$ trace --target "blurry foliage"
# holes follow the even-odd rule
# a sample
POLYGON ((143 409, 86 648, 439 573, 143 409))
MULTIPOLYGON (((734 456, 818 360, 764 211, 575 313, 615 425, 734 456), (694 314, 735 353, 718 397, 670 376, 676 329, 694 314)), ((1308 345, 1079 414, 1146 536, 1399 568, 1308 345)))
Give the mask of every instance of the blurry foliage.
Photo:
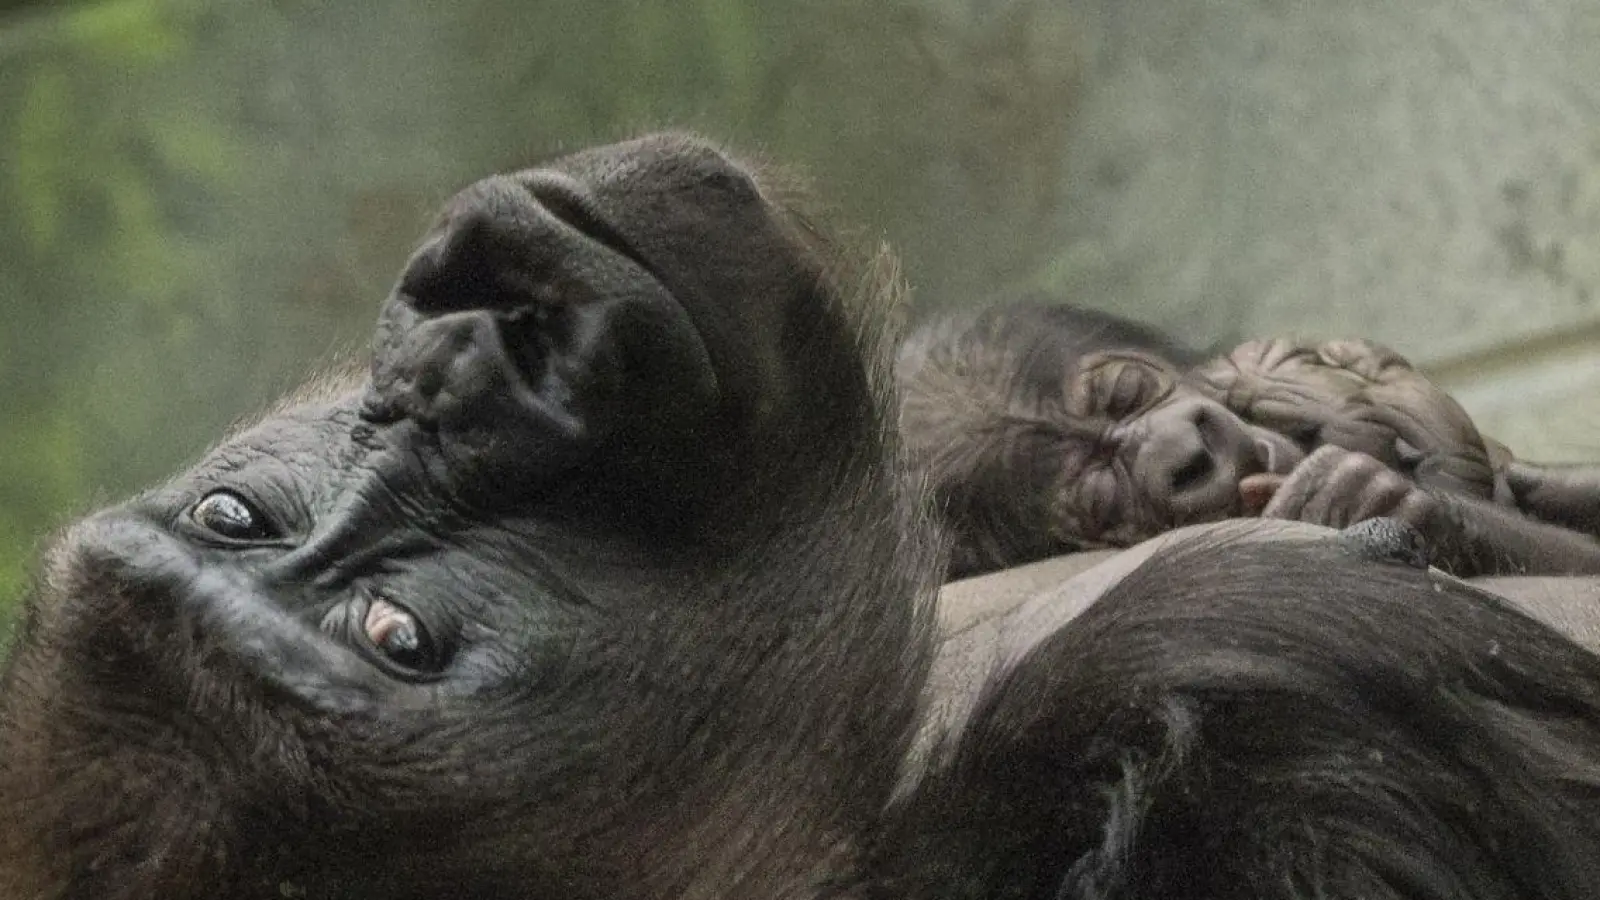
POLYGON ((1081 67, 1067 20, 1051 2, 971 3, 942 0, 820 0, 790 4, 711 0, 659 5, 632 0, 387 0, 331 4, 302 0, 114 0, 61 7, 0 28, 0 306, 0 621, 26 575, 42 534, 94 504, 113 501, 181 466, 227 425, 289 387, 309 368, 362 345, 375 303, 439 201, 473 178, 575 147, 662 126, 699 128, 763 156, 800 163, 851 221, 901 247, 927 304, 965 302, 1024 276, 1047 257, 1064 161, 1065 128, 1081 67))
POLYGON ((186 18, 178 11, 147 0, 75 7, 44 23, 31 23, 25 47, 13 40, 0 87, 0 115, 9 126, 1 130, 0 239, 8 249, 0 280, 7 324, 0 338, 0 503, 0 597, 16 593, 40 531, 85 506, 100 484, 119 484, 114 462, 158 442, 162 431, 150 428, 153 409, 130 391, 131 386, 158 383, 168 353, 184 353, 197 330, 191 305, 208 281, 204 258, 166 209, 173 184, 216 185, 228 174, 226 147, 205 123, 187 119, 181 109, 147 109, 129 84, 143 71, 171 65, 189 52, 186 18), (144 347, 102 337, 137 337, 144 347))

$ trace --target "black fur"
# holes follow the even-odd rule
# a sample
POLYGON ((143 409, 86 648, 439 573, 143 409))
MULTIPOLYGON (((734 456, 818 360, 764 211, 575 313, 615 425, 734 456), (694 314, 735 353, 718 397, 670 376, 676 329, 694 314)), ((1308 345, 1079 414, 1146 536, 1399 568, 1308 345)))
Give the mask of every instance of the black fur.
POLYGON ((960 735, 953 763, 930 778, 878 845, 882 896, 1119 898, 1545 898, 1593 896, 1600 876, 1600 660, 1495 598, 1435 572, 1365 562, 1330 542, 1230 545, 1194 542, 1157 555, 1082 616, 1044 641, 996 687, 960 735))

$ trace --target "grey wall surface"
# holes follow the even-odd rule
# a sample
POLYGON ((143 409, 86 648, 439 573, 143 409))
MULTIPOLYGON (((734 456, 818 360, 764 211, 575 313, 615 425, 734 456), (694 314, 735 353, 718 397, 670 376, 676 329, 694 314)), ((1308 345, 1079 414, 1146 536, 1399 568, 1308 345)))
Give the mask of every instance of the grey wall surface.
POLYGON ((1068 4, 1087 67, 1067 154, 1073 164, 1060 225, 1061 255, 1037 278, 1062 293, 1160 322, 1183 323, 1204 338, 1288 332, 1361 335, 1386 341, 1436 373, 1492 433, 1529 457, 1600 459, 1600 4, 1589 0, 1351 0, 1335 3, 1252 0, 1082 0, 1068 4))

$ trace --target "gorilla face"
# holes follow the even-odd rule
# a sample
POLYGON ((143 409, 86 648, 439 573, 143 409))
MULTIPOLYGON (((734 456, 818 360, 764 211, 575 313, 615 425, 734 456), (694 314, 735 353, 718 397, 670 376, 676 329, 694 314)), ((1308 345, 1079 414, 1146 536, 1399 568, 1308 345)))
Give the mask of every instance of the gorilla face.
POLYGON ((51 552, 0 690, 0 816, 0 894, 9 897, 423 897, 442 896, 660 896, 736 882, 775 896, 797 879, 840 866, 891 790, 921 677, 921 606, 938 571, 933 549, 889 472, 883 413, 859 348, 872 329, 854 318, 832 250, 749 169, 692 138, 662 136, 579 154, 543 168, 473 184, 450 204, 383 305, 370 377, 333 379, 225 443, 174 482, 74 526, 51 552))
POLYGON ((1082 549, 1126 546, 1182 526, 1242 516, 1288 519, 1339 528, 1376 516, 1397 519, 1422 534, 1433 563, 1457 575, 1600 573, 1595 510, 1600 503, 1600 468, 1557 468, 1513 461, 1505 448, 1484 439, 1458 404, 1393 351, 1365 340, 1308 341, 1281 339, 1246 342, 1226 355, 1205 360, 1158 333, 1115 315, 1067 306, 1020 302, 939 317, 917 329, 900 349, 896 373, 902 396, 899 425, 913 462, 931 486, 954 542, 950 575, 963 577, 1082 549))
POLYGON ((956 540, 951 574, 959 577, 1074 550, 1128 546, 1178 527, 1260 513, 1279 480, 1304 459, 1307 450, 1287 434, 1250 422, 1194 386, 1162 351, 1184 359, 1183 351, 1128 323, 1070 308, 1022 304, 994 307, 973 317, 957 316, 922 327, 901 350, 896 373, 903 393, 899 422, 916 466, 926 474, 956 540))
POLYGON ((1257 513, 1269 496, 1253 489, 1257 475, 1287 475, 1305 456, 1304 450, 1284 434, 1248 423, 1224 405, 1191 388, 1170 365, 1150 355, 1133 351, 1091 353, 1066 371, 1061 405, 1067 415, 1059 421, 1061 475, 1055 487, 1058 521, 1065 535, 1077 535, 1104 545, 1126 546, 1176 527, 1257 513))

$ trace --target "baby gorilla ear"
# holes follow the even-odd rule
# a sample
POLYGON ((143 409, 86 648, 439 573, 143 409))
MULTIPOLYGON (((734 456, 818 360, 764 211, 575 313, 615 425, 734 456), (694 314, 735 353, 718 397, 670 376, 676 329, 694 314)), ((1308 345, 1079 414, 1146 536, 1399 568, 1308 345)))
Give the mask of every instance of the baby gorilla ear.
POLYGON ((456 197, 410 261, 381 310, 365 414, 378 424, 407 419, 435 438, 448 483, 494 484, 497 497, 514 485, 537 486, 620 443, 651 446, 659 431, 681 427, 716 406, 717 381, 699 333, 671 292, 597 210, 581 184, 556 172, 533 172, 481 180, 456 197))

